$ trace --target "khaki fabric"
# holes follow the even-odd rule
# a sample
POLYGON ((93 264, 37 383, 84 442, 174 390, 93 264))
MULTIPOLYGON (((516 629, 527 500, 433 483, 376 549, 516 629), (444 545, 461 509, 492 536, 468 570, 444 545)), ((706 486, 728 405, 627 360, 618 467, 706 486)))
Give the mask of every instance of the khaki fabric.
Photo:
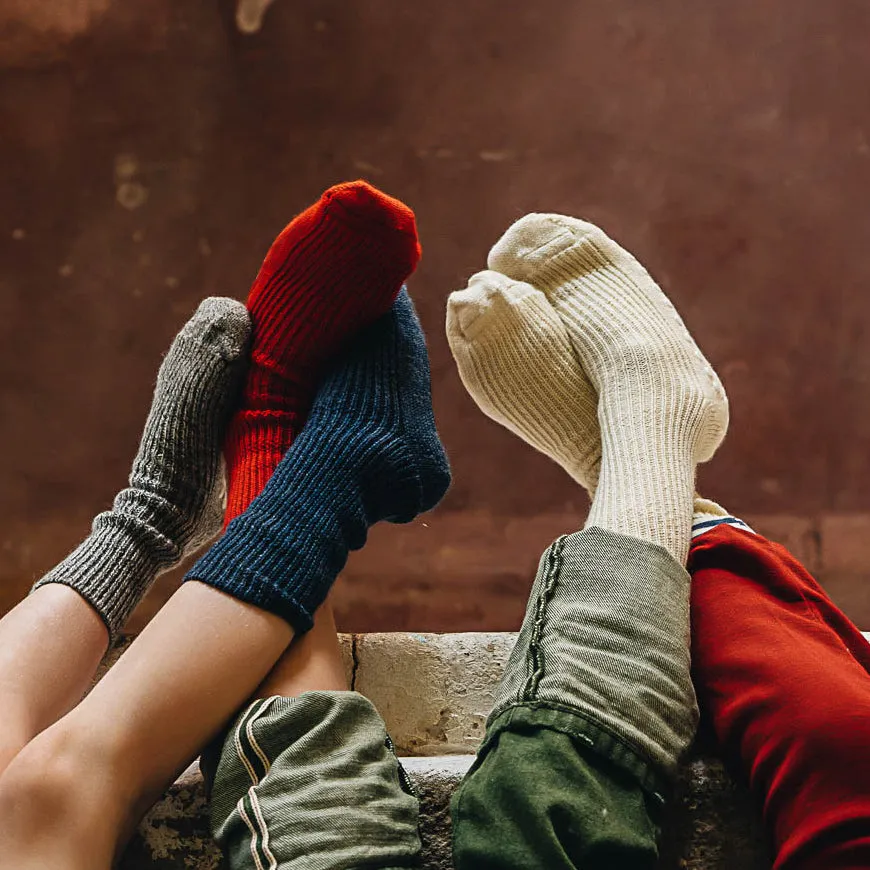
POLYGON ((354 870, 365 867, 392 870, 416 866, 420 853, 417 800, 394 753, 383 722, 371 702, 355 692, 309 692, 296 698, 274 697, 256 701, 240 715, 225 738, 214 770, 212 786, 212 831, 233 870, 354 870))

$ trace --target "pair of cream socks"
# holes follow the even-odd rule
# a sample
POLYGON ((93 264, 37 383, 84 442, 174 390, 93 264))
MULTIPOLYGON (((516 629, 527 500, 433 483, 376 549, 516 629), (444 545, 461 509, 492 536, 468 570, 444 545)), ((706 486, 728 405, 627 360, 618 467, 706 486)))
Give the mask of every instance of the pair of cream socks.
POLYGON ((556 461, 591 494, 592 503, 586 524, 659 544, 685 565, 690 542, 696 464, 710 459, 724 437, 728 422, 728 404, 724 389, 669 300, 638 261, 594 225, 560 214, 530 214, 513 224, 490 251, 487 270, 472 276, 466 289, 453 293, 448 301, 447 336, 464 385, 483 412, 556 461))

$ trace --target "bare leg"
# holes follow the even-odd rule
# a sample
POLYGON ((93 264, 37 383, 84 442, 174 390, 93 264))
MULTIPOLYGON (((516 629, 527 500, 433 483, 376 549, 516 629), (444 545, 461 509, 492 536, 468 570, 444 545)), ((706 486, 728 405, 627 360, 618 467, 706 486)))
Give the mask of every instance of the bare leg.
POLYGON ((42 587, 23 600, 0 620, 0 708, 3 712, 3 727, 0 731, 0 775, 4 771, 14 756, 32 739, 69 711, 84 695, 108 646, 108 632, 100 616, 79 594, 67 586, 54 584, 42 587))
POLYGON ((294 640, 254 694, 254 698, 265 698, 277 695, 293 697, 308 691, 343 691, 349 688, 336 629, 333 611, 329 599, 316 613, 313 627, 308 633, 294 640))
MULTIPOLYGON (((293 640, 279 660, 249 699, 252 703, 277 696, 291 698, 313 691, 348 691, 349 685, 343 661, 330 598, 315 613, 313 628, 309 632, 293 640)), ((200 759, 200 768, 207 784, 207 790, 211 792, 220 758, 229 731, 226 727, 202 752, 200 759)), ((231 730, 236 722, 229 722, 227 727, 231 730)), ((243 708, 239 716, 244 716, 247 708, 243 708)))
POLYGON ((200 583, 188 582, 166 604, 116 665, 81 704, 22 749, 0 779, 0 853, 9 864, 23 870, 50 867, 60 870, 108 870, 120 844, 149 805, 254 691, 291 641, 294 632, 285 621, 200 583))
MULTIPOLYGON (((276 696, 295 697, 309 691, 348 691, 349 685, 343 660, 330 599, 316 611, 312 630, 294 639, 278 661, 250 698, 251 702, 276 696)), ((200 767, 210 792, 222 749, 228 734, 227 727, 202 751, 200 758, 200 767)), ((228 728, 234 727, 230 721, 228 728)))
POLYGON ((118 494, 111 509, 96 517, 89 535, 74 551, 39 581, 34 592, 0 621, 0 706, 4 729, 0 736, 0 774, 24 745, 74 707, 88 688, 109 641, 109 631, 116 635, 159 571, 167 569, 219 530, 221 521, 220 444, 244 361, 250 322, 244 307, 233 299, 206 299, 175 339, 158 372, 157 386, 127 487, 118 494))

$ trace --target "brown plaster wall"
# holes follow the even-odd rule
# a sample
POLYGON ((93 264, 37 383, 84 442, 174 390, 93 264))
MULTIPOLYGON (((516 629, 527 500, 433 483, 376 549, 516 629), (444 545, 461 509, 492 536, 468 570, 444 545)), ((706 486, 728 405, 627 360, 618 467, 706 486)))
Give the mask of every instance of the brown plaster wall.
MULTIPOLYGON (((869 7, 858 0, 710 0, 506 3, 487 0, 413 3, 275 0, 257 34, 239 34, 231 5, 214 0, 62 0, 52 3, 0 1, 0 611, 76 542, 126 478, 161 353, 202 295, 243 297, 271 238, 290 217, 335 181, 363 176, 405 200, 417 211, 425 257, 410 286, 430 339, 436 412, 454 467, 456 486, 438 511, 410 529, 377 529, 370 547, 353 559, 337 592, 341 620, 346 630, 517 628, 539 551, 557 534, 582 522, 586 498, 558 469, 479 414, 462 389, 443 336, 444 298, 484 264, 487 249, 510 222, 529 210, 566 211, 596 220, 636 253, 662 282, 722 376, 733 403, 729 441, 702 474, 703 491, 793 544, 861 627, 870 628, 870 452, 870 294, 870 102, 869 7)), ((165 579, 138 618, 145 619, 172 588, 165 579)))

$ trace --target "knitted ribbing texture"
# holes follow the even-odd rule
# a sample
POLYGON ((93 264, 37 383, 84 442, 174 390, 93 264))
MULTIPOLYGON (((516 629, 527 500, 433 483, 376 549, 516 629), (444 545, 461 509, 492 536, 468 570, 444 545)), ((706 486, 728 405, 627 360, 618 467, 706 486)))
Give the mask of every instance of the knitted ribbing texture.
POLYGON ((544 293, 563 321, 585 373, 599 395, 598 414, 602 438, 602 456, 599 486, 586 523, 663 545, 684 565, 689 547, 696 463, 710 459, 724 437, 728 421, 728 402, 720 380, 695 343, 672 304, 638 261, 592 224, 562 215, 530 214, 513 224, 491 250, 487 265, 516 280, 526 281, 544 293))
POLYGON ((363 181, 334 185, 281 232, 268 252, 246 301, 253 324, 251 363, 240 406, 231 423, 225 447, 229 484, 226 523, 244 511, 268 480, 304 423, 326 364, 344 349, 350 337, 388 313, 404 281, 415 268, 421 252, 412 210, 363 181))
POLYGON ((446 332, 463 384, 482 412, 561 465, 569 475, 594 495, 601 455, 601 444, 597 413, 597 396, 581 367, 563 323, 542 292, 528 284, 512 280, 497 272, 485 271, 472 276, 466 289, 452 293, 448 299, 446 332))
POLYGON ((369 526, 381 520, 404 523, 436 505, 450 484, 449 469, 432 414, 428 357, 422 331, 408 293, 403 290, 390 312, 358 337, 321 384, 307 424, 263 490, 244 514, 232 521, 223 537, 193 567, 185 579, 201 581, 286 619, 298 633, 310 629, 315 611, 323 601, 351 551, 363 547, 369 526))
POLYGON ((112 509, 95 517, 91 534, 65 559, 35 584, 34 589, 50 583, 62 583, 75 589, 97 610, 114 639, 159 572, 169 569, 221 529, 225 491, 221 449, 228 420, 236 404, 245 369, 250 323, 246 308, 236 300, 221 298, 205 299, 175 339, 159 369, 153 401, 127 487, 116 496, 112 509))

